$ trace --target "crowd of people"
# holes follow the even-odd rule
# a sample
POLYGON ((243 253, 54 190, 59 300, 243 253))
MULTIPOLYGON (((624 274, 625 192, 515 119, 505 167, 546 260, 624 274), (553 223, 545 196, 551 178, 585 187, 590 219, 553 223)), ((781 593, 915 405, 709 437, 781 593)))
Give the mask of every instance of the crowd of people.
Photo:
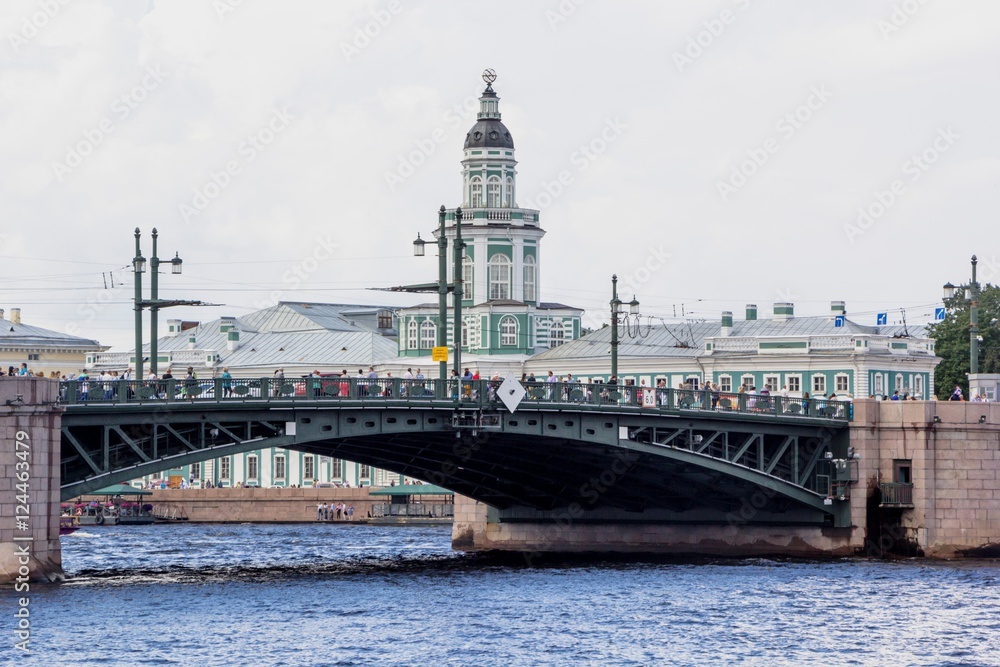
POLYGON ((330 503, 320 502, 317 506, 317 521, 323 521, 334 520, 339 521, 344 520, 349 521, 353 520, 354 514, 354 506, 343 503, 330 503))

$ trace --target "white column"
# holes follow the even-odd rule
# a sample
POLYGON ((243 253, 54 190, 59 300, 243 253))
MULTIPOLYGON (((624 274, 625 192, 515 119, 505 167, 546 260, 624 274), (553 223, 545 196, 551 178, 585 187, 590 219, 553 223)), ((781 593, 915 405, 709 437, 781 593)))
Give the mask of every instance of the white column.
POLYGON ((524 239, 519 236, 514 236, 512 246, 512 269, 513 273, 512 280, 512 299, 519 301, 523 301, 524 293, 523 287, 524 269, 524 239))

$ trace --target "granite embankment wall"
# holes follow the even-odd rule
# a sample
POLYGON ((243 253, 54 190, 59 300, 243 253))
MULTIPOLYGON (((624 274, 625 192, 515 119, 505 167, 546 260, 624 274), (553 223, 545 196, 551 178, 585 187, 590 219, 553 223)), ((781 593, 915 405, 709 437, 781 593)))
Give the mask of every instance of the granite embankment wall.
POLYGON ((20 586, 26 579, 52 581, 62 579, 61 556, 59 534, 60 440, 61 408, 57 407, 58 383, 54 380, 6 378, 0 379, 0 583, 17 581, 20 586))
MULTIPOLYGON (((157 515, 169 515, 186 516, 188 521, 201 522, 294 522, 315 521, 317 517, 317 505, 322 502, 335 504, 342 503, 354 507, 354 520, 367 519, 372 505, 388 503, 390 499, 385 496, 369 496, 370 488, 217 488, 213 489, 177 489, 155 490, 152 496, 146 496, 144 501, 153 504, 157 515)), ((444 502, 443 497, 425 496, 420 501, 427 504, 444 502)))
POLYGON ((860 487, 866 488, 869 497, 875 493, 880 482, 895 482, 894 473, 897 463, 910 463, 912 472, 912 508, 897 508, 900 533, 889 532, 883 546, 892 547, 892 541, 900 539, 915 542, 926 555, 945 558, 976 555, 1000 555, 1000 404, 984 403, 917 401, 858 401, 850 441, 863 455, 860 487))

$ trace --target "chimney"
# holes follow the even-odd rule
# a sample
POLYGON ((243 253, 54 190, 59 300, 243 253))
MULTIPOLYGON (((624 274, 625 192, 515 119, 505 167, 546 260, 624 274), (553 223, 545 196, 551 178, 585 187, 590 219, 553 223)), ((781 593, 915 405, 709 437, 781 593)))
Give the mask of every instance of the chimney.
POLYGON ((746 309, 746 321, 753 321, 757 320, 757 306, 754 304, 747 304, 746 309))
POLYGON ((15 324, 21 324, 21 308, 11 308, 11 316, 10 321, 15 324))
POLYGON ((227 348, 230 352, 234 351, 240 347, 239 339, 240 335, 239 330, 234 328, 227 331, 227 348))
POLYGON ((792 319, 794 312, 794 308, 793 303, 781 302, 779 303, 774 303, 773 318, 776 320, 781 320, 792 319))
POLYGON ((188 346, 187 344, 188 349, 192 350, 196 348, 196 335, 192 332, 188 338, 188 346))
POLYGON ((235 328, 236 324, 236 318, 231 316, 226 316, 221 318, 220 323, 220 333, 226 333, 230 331, 235 328))
POLYGON ((723 311, 721 318, 721 327, 720 336, 731 336, 733 325, 733 315, 731 311, 723 311))
POLYGON ((831 301, 831 315, 833 317, 846 315, 846 305, 844 301, 831 301))
POLYGON ((4 315, 5 313, 4 309, 0 309, 0 320, 4 319, 4 315))
POLYGON ((182 320, 178 319, 167 319, 167 328, 166 337, 176 337, 181 331, 182 320))

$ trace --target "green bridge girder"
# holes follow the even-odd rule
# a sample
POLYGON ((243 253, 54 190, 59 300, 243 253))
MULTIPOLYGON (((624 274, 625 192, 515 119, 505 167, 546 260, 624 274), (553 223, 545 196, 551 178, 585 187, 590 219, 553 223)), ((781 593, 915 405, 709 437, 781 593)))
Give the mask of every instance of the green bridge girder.
POLYGON ((527 520, 564 507, 582 507, 585 520, 606 520, 721 521, 746 507, 747 499, 767 498, 755 520, 840 526, 849 520, 846 503, 831 497, 830 459, 847 458, 846 421, 798 416, 792 418, 700 410, 650 410, 637 407, 524 402, 513 415, 497 405, 462 405, 447 399, 384 400, 245 398, 240 401, 174 401, 164 404, 109 402, 67 406, 62 425, 62 499, 67 499, 115 483, 174 467, 271 446, 348 459, 433 482, 498 508, 508 521, 527 520), (611 473, 615 483, 603 485, 611 473))

